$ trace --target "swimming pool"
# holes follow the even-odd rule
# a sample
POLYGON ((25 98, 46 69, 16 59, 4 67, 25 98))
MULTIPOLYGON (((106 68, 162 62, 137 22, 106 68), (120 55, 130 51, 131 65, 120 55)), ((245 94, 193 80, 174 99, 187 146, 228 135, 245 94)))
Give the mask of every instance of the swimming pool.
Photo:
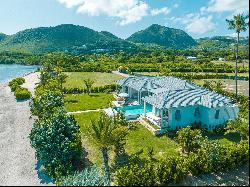
MULTIPOLYGON (((133 105, 135 106, 130 106, 118 107, 114 107, 115 110, 124 112, 126 117, 129 116, 139 115, 144 113, 144 105, 133 105)), ((152 112, 152 107, 151 105, 147 105, 146 108, 146 112, 149 113, 147 112, 152 112)))

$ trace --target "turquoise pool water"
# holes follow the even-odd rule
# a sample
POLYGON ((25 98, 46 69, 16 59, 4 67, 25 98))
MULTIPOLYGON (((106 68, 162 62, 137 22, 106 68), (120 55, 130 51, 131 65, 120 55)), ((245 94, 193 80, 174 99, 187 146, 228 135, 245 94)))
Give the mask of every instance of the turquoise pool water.
POLYGON ((0 83, 4 83, 10 80, 23 75, 27 73, 32 72, 38 69, 39 66, 35 66, 19 65, 15 64, 11 65, 0 64, 0 83))
MULTIPOLYGON (((119 107, 114 107, 115 110, 119 111, 123 111, 125 114, 125 116, 133 115, 142 114, 144 113, 144 106, 142 105, 137 105, 133 106, 129 106, 119 107)), ((146 112, 152 112, 152 106, 148 105, 146 107, 146 112)))

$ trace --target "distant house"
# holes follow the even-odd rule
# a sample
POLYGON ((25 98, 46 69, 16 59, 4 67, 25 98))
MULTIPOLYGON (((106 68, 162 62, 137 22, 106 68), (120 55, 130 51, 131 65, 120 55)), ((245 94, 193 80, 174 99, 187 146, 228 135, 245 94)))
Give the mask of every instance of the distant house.
POLYGON ((225 58, 220 57, 218 60, 221 61, 225 61, 225 58))
MULTIPOLYGON (((141 117, 145 118, 158 127, 163 133, 168 129, 174 130, 196 123, 201 124, 201 127, 211 130, 224 124, 229 120, 236 119, 239 111, 238 106, 231 100, 229 98, 184 80, 175 77, 169 76, 147 77, 149 76, 137 77, 132 77, 132 76, 118 81, 118 85, 120 85, 123 93, 127 93, 129 99, 137 100, 142 109, 141 117)), ((129 107, 129 115, 133 114, 133 107, 129 107)), ((138 106, 135 106, 135 110, 138 110, 138 106)))
POLYGON ((188 56, 187 58, 186 56, 186 59, 191 60, 197 60, 197 57, 192 56, 188 56))

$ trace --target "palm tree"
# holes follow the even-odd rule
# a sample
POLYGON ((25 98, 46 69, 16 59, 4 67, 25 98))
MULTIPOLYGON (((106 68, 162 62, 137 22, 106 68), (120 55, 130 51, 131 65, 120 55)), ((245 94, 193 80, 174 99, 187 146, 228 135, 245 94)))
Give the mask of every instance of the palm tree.
POLYGON ((127 128, 121 126, 115 122, 114 118, 111 118, 106 115, 102 113, 98 121, 96 122, 92 121, 92 123, 91 127, 88 132, 89 136, 97 146, 100 150, 102 154, 104 167, 105 172, 108 185, 110 185, 110 175, 109 160, 108 151, 109 151, 111 147, 115 146, 117 143, 122 141, 127 134, 127 128))
POLYGON ((230 20, 226 19, 226 20, 228 24, 228 29, 231 30, 235 30, 237 34, 237 41, 236 58, 236 68, 235 72, 236 90, 236 100, 238 100, 238 80, 237 82, 238 76, 238 61, 239 45, 239 41, 240 33, 246 31, 249 25, 249 22, 247 22, 247 19, 249 19, 249 15, 238 14, 233 17, 234 18, 230 20))

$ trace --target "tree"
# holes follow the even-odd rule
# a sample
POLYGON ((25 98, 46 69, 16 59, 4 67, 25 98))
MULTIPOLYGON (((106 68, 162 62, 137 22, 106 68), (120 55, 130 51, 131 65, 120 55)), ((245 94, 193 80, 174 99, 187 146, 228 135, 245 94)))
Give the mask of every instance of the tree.
POLYGON ((238 100, 238 80, 237 82, 238 76, 238 65, 239 47, 239 41, 240 33, 246 31, 248 26, 249 26, 249 22, 247 22, 247 19, 249 19, 249 15, 237 14, 239 15, 235 15, 233 19, 230 20, 226 19, 226 20, 228 24, 228 29, 231 30, 235 30, 237 34, 237 40, 236 57, 236 67, 235 72, 236 90, 236 100, 238 100))
POLYGON ((189 154, 191 152, 195 152, 200 148, 201 142, 203 138, 202 139, 202 134, 200 130, 198 129, 192 130, 190 126, 183 128, 177 132, 177 140, 180 145, 181 145, 182 149, 182 151, 187 153, 189 154))
POLYGON ((226 133, 227 134, 231 132, 236 132, 240 133, 241 139, 241 140, 245 139, 249 139, 249 117, 248 115, 247 120, 242 114, 240 115, 239 115, 237 119, 234 121, 232 121, 232 120, 228 122, 226 129, 227 130, 226 133))
POLYGON ((88 95, 91 93, 91 89, 94 83, 94 81, 90 79, 86 79, 85 81, 84 79, 84 83, 86 87, 88 95))
POLYGON ((46 118, 36 121, 33 127, 29 136, 31 145, 36 151, 36 155, 37 159, 43 161, 44 166, 47 174, 54 179, 58 181, 61 177, 74 173, 75 169, 73 162, 81 159, 82 152, 81 143, 80 132, 80 128, 73 116, 69 116, 62 110, 55 113, 50 118, 46 118))
POLYGON ((114 119, 109 117, 103 113, 102 113, 98 121, 96 122, 92 121, 92 124, 90 129, 89 130, 89 136, 93 141, 99 148, 102 153, 104 166, 106 177, 108 184, 110 184, 110 177, 109 158, 108 153, 109 149, 119 142, 121 142, 127 134, 127 128, 125 127, 120 126, 116 124, 114 119))
POLYGON ((64 107, 63 97, 60 91, 47 91, 42 94, 42 95, 32 99, 32 101, 30 104, 32 114, 38 116, 39 119, 43 118, 47 118, 53 114, 56 110, 61 109, 64 107))
POLYGON ((60 66, 56 66, 54 69, 56 76, 55 74, 56 79, 58 82, 60 89, 61 91, 63 88, 63 83, 67 82, 66 81, 66 79, 68 76, 61 71, 63 71, 61 67, 60 66))

